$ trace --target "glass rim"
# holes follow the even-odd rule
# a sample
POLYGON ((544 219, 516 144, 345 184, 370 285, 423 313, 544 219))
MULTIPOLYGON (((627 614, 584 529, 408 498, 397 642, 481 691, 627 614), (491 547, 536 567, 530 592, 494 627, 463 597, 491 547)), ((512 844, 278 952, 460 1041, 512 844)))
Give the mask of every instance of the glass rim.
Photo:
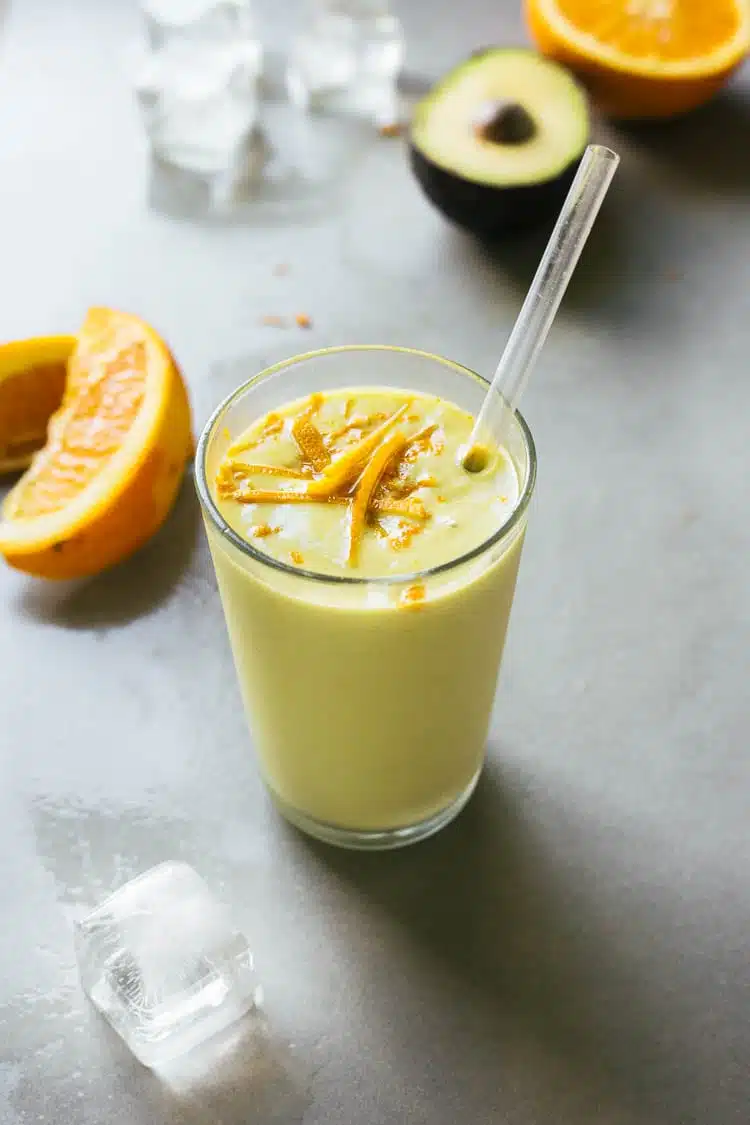
POLYGON ((203 510, 217 531, 242 555, 294 578, 339 586, 398 585, 419 582, 450 571, 478 558, 513 532, 525 514, 533 494, 537 472, 536 447, 528 425, 519 410, 514 412, 528 452, 529 461, 526 481, 516 506, 506 521, 491 535, 467 552, 424 570, 404 574, 363 577, 323 573, 287 563, 263 552, 241 536, 227 523, 214 501, 207 483, 206 464, 207 451, 219 420, 238 398, 254 386, 283 370, 319 358, 347 352, 387 352, 420 358, 452 369, 457 373, 468 377, 487 391, 490 386, 489 381, 469 368, 454 361, 427 351, 394 345, 353 344, 328 347, 294 355, 262 370, 244 382, 220 402, 205 424, 198 442, 194 461, 196 490, 203 510))

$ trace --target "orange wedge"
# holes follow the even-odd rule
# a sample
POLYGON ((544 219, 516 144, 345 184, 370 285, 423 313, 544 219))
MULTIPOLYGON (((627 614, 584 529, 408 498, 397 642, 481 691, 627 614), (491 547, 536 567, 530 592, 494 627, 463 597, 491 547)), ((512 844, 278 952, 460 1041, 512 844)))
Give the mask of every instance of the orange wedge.
POLYGON ((527 20, 533 39, 544 54, 574 70, 586 84, 600 107, 612 116, 622 118, 663 118, 681 114, 709 101, 750 51, 750 8, 745 0, 556 0, 525 0, 527 20))
POLYGON ((47 443, 5 500, 0 521, 0 551, 12 567, 53 580, 91 576, 127 557, 162 525, 175 499, 192 446, 190 411, 185 385, 166 345, 152 328, 134 316, 102 308, 90 310, 68 363, 68 377, 63 401, 49 423, 47 443))
POLYGON ((70 336, 52 336, 17 341, 0 346, 0 473, 19 471, 28 467, 33 456, 45 443, 49 419, 61 403, 65 386, 67 361, 75 345, 75 338, 70 336))

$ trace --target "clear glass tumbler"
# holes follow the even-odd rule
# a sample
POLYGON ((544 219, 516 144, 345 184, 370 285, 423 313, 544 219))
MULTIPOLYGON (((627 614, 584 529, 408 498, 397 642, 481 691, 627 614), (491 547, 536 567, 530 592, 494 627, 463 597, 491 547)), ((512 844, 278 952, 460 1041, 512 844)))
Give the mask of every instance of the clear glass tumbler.
POLYGON ((483 378, 451 361, 422 352, 383 346, 350 346, 296 356, 258 374, 223 402, 206 425, 196 455, 196 480, 243 699, 264 781, 281 812, 301 830, 335 845, 381 850, 423 840, 451 821, 465 805, 478 782, 536 471, 536 458, 532 436, 521 415, 514 416, 507 446, 519 476, 519 502, 504 525, 471 552, 418 574, 373 578, 323 575, 271 558, 228 526, 215 503, 214 484, 218 467, 229 445, 253 421, 288 402, 318 392, 358 386, 383 386, 438 395, 476 415, 489 385, 483 378), (417 605, 402 596, 417 585, 422 595, 417 605))
POLYGON ((294 38, 288 60, 287 86, 291 101, 301 109, 351 114, 369 119, 379 126, 391 124, 399 120, 399 98, 397 84, 404 54, 404 39, 400 22, 392 11, 389 0, 307 0, 299 32, 294 38))

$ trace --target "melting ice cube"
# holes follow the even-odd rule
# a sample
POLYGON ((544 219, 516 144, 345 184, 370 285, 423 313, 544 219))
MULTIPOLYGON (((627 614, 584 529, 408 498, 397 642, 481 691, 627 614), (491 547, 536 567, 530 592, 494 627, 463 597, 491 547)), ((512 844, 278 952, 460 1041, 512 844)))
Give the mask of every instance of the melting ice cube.
POLYGON ((254 1007, 259 995, 249 944, 234 924, 228 910, 216 900, 201 877, 185 863, 167 861, 124 885, 76 926, 76 948, 82 984, 89 997, 140 1060, 147 1066, 156 1066, 192 1048, 228 1026, 254 1007))

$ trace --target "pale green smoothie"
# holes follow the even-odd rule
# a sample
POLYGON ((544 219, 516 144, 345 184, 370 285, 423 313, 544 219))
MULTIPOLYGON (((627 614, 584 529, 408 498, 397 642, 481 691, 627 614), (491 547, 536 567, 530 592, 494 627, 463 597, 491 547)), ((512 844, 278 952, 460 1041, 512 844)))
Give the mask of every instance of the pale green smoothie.
POLYGON ((486 550, 479 550, 511 517, 519 501, 518 469, 506 451, 493 451, 481 473, 467 473, 459 455, 472 430, 473 418, 453 403, 424 394, 379 387, 350 387, 291 402, 254 423, 244 434, 225 433, 208 471, 213 502, 230 528, 261 555, 244 552, 206 521, 239 679, 265 781, 284 812, 299 822, 358 833, 388 832, 425 822, 469 795, 479 773, 522 546, 525 520, 486 550))

